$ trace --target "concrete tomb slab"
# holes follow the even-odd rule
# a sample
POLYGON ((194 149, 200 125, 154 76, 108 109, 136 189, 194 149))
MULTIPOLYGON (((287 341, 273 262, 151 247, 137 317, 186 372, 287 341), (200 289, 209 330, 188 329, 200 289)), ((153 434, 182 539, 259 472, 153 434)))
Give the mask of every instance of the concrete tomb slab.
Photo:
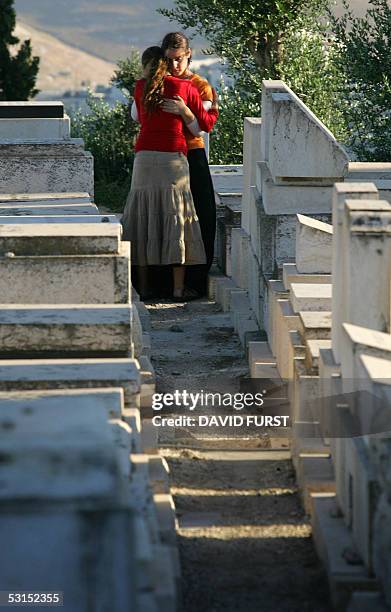
MULTIPOLYGON (((120 455, 114 443, 113 431, 108 421, 107 399, 100 400, 99 396, 95 394, 80 396, 64 396, 58 395, 47 398, 37 397, 21 401, 6 401, 0 405, 0 441, 2 456, 8 459, 0 462, 0 477, 2 485, 0 493, 0 499, 7 500, 25 499, 64 500, 96 498, 117 499, 120 473, 119 466, 120 455)), ((117 405, 113 407, 118 411, 121 399, 117 393, 117 405)))
POLYGON ((0 192, 8 194, 26 192, 30 193, 65 192, 86 192, 93 194, 94 188, 93 165, 93 157, 91 153, 85 150, 83 141, 79 139, 69 139, 60 141, 0 142, 0 192))
POLYGON ((256 185, 261 196, 264 208, 268 215, 293 214, 297 214, 299 211, 306 214, 322 214, 331 212, 330 202, 331 202, 332 187, 327 185, 295 184, 278 184, 274 182, 266 162, 260 161, 256 163, 258 168, 256 185))
POLYGON ((317 179, 334 179, 345 176, 348 171, 349 158, 346 152, 327 128, 283 81, 273 80, 264 80, 262 84, 262 114, 261 159, 268 162, 274 179, 278 177, 286 177, 292 179, 303 177, 317 179))
POLYGON ((39 256, 9 256, 0 258, 0 294, 2 303, 27 304, 93 304, 100 303, 105 304, 130 303, 130 242, 120 242, 119 254, 95 255, 39 256))
POLYGON ((31 215, 9 216, 4 215, 0 220, 0 226, 6 224, 39 224, 56 223, 60 224, 67 223, 75 223, 79 224, 90 223, 110 223, 119 225, 119 221, 117 215, 102 215, 88 214, 76 215, 70 214, 58 215, 54 214, 51 216, 39 215, 29 216, 31 215))
POLYGON ((49 215, 53 216, 80 215, 91 215, 95 216, 99 214, 98 207, 92 203, 80 204, 21 204, 19 205, 14 205, 10 207, 9 205, 0 205, 0 216, 16 216, 20 217, 31 216, 42 216, 49 215))
POLYGON ((93 610, 108 609, 112 612, 122 612, 126 610, 135 610, 136 592, 134 582, 138 569, 133 560, 134 524, 134 513, 127 507, 113 507, 112 502, 110 507, 101 509, 97 508, 53 509, 40 507, 35 511, 0 514, 0 536, 2 544, 2 583, 13 587, 17 591, 58 592, 58 584, 65 593, 63 612, 85 612, 89 607, 93 610))
POLYGON ((71 223, 51 224, 4 224, 0 224, 0 254, 12 253, 16 256, 32 255, 36 256, 47 255, 54 256, 58 255, 103 254, 118 254, 120 245, 122 229, 119 224, 86 223, 80 224, 71 223))
POLYGON ((14 356, 23 354, 36 355, 47 353, 77 353, 85 355, 93 353, 110 353, 131 354, 132 348, 132 306, 127 304, 111 305, 16 305, 0 304, 0 356, 8 354, 14 356))
POLYGON ((332 278, 331 274, 303 273, 299 272, 295 263, 283 263, 283 283, 286 290, 289 291, 291 283, 311 283, 329 284, 332 282, 332 278))
MULTIPOLYGON (((242 221, 241 225, 246 234, 250 234, 251 221, 250 218, 250 210, 252 194, 251 193, 252 188, 256 183, 256 162, 260 157, 261 132, 262 122, 261 118, 256 118, 244 117, 244 124, 243 153, 243 183, 242 206, 242 221)), ((247 284, 237 283, 243 288, 247 288, 247 284)))
POLYGON ((347 320, 348 313, 346 295, 347 291, 346 287, 349 274, 347 262, 343 255, 346 250, 346 240, 344 224, 346 220, 345 211, 345 200, 371 200, 374 205, 379 198, 378 191, 373 183, 361 183, 347 182, 345 183, 335 183, 332 196, 332 217, 334 230, 332 247, 333 251, 332 258, 333 291, 332 304, 332 340, 334 355, 336 362, 340 362, 341 354, 341 328, 342 322, 347 320))
POLYGON ((140 376, 137 362, 130 358, 103 358, 101 359, 57 359, 53 360, 47 359, 25 360, 0 360, 0 390, 5 391, 48 389, 92 389, 104 387, 123 387, 125 402, 137 407, 140 380, 140 376))
POLYGON ((301 311, 323 311, 328 312, 331 310, 332 288, 332 284, 316 284, 296 283, 292 283, 290 292, 291 296, 291 301, 294 312, 298 313, 301 311))
POLYGON ((391 162, 354 162, 350 161, 348 171, 347 181, 356 180, 362 182, 366 181, 367 182, 374 180, 386 180, 391 179, 391 162))
POLYGON ((66 116, 63 118, 0 118, 0 142, 5 143, 48 141, 70 141, 70 118, 66 116))
POLYGON ((91 203, 91 197, 89 193, 85 192, 60 192, 54 193, 45 192, 41 193, 14 193, 8 194, 6 193, 0 194, 0 203, 9 203, 10 205, 14 203, 21 203, 25 204, 30 203, 34 203, 61 204, 74 203, 82 204, 91 203))
POLYGON ((318 368, 319 364, 319 355, 320 349, 331 349, 331 340, 327 339, 306 339, 307 349, 307 363, 308 367, 313 368, 318 368))
POLYGON ((74 404, 78 404, 80 411, 85 406, 89 407, 95 403, 101 407, 105 407, 107 414, 107 420, 112 419, 120 418, 124 409, 124 390, 120 387, 106 387, 102 388, 74 389, 49 390, 11 391, 6 392, 0 391, 0 417, 3 406, 9 409, 14 408, 23 412, 30 410, 32 406, 39 407, 40 405, 52 407, 74 404))
POLYGON ((301 311, 299 314, 303 327, 306 339, 330 339, 331 335, 331 312, 327 312, 301 311))
POLYGON ((319 273, 330 274, 332 270, 332 244, 333 230, 332 225, 328 224, 304 215, 297 214, 296 241, 296 265, 299 273, 319 273))

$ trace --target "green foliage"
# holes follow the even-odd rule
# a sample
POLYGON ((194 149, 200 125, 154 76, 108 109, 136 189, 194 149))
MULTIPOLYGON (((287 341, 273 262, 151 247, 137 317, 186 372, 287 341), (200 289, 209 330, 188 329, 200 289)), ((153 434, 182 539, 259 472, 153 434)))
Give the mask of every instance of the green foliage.
POLYGON ((323 5, 325 0, 235 0, 175 0, 175 6, 173 10, 162 9, 158 10, 171 20, 180 23, 186 28, 191 28, 207 38, 210 43, 209 52, 227 60, 230 74, 236 78, 251 79, 251 73, 256 72, 261 73, 262 78, 278 78, 284 35, 288 27, 294 24, 304 8, 323 5))
POLYGON ((35 96, 38 92, 35 85, 39 69, 39 58, 32 55, 31 44, 29 40, 24 41, 16 53, 17 54, 11 54, 9 47, 19 43, 19 39, 12 34, 16 24, 16 18, 15 11, 13 7, 13 0, 0 0, 0 101, 23 101, 35 96))
POLYGON ((206 37, 211 44, 207 52, 218 55, 227 65, 227 75, 232 78, 234 85, 226 87, 223 83, 218 90, 220 101, 220 117, 210 137, 211 149, 210 159, 214 163, 241 163, 243 143, 243 121, 245 116, 259 116, 261 112, 261 97, 262 79, 282 78, 292 85, 298 95, 309 103, 317 102, 313 107, 331 127, 338 125, 338 117, 329 111, 327 101, 333 97, 332 87, 334 74, 326 51, 325 34, 317 19, 320 14, 325 12, 329 0, 283 1, 275 0, 259 1, 205 0, 177 0, 174 10, 160 10, 163 14, 206 37))
POLYGON ((281 68, 280 77, 324 123, 334 134, 338 139, 345 141, 347 137, 346 125, 340 108, 336 101, 338 92, 345 87, 345 78, 343 74, 338 68, 336 60, 339 55, 338 46, 330 33, 330 23, 324 19, 320 19, 314 10, 303 12, 294 27, 290 27, 286 32, 283 57, 281 68))
POLYGON ((130 56, 123 60, 118 60, 118 68, 114 73, 112 80, 111 79, 112 84, 123 90, 126 95, 130 98, 133 92, 136 80, 142 77, 141 59, 139 51, 135 49, 132 49, 130 56))
POLYGON ((332 18, 332 27, 335 38, 335 46, 338 51, 334 59, 336 68, 343 77, 343 85, 339 89, 336 100, 348 133, 346 143, 355 156, 362 161, 388 161, 391 157, 391 9, 387 0, 369 0, 370 6, 364 18, 355 18, 349 9, 348 4, 344 2, 346 12, 340 19, 332 18))
POLYGON ((210 152, 209 156, 211 164, 238 164, 242 163, 243 138, 243 121, 245 116, 259 116, 261 111, 259 101, 254 96, 244 95, 240 90, 233 86, 227 86, 222 79, 219 89, 219 101, 220 111, 219 118, 213 130, 210 140, 210 152))
POLYGON ((174 10, 160 10, 163 14, 206 37, 210 42, 209 52, 217 55, 227 63, 227 74, 233 78, 236 85, 219 90, 221 101, 221 114, 211 138, 211 154, 214 162, 240 161, 242 147, 241 138, 243 117, 253 109, 258 113, 262 79, 267 78, 282 78, 295 92, 347 147, 352 155, 363 161, 386 160, 391 157, 391 8, 387 0, 369 0, 370 7, 363 18, 355 17, 344 0, 345 14, 337 18, 327 11, 329 0, 295 1, 268 0, 263 2, 243 0, 176 0, 174 10))
POLYGON ((84 138, 86 148, 94 155, 95 188, 95 196, 97 204, 116 210, 122 210, 130 184, 134 153, 134 142, 137 131, 137 124, 131 120, 128 104, 118 103, 112 109, 107 103, 97 100, 91 96, 88 98, 89 114, 84 114, 79 111, 72 116, 72 136, 84 138))
POLYGON ((111 82, 122 90, 128 98, 128 103, 118 103, 113 109, 106 103, 89 96, 87 100, 89 111, 86 115, 79 111, 72 116, 72 136, 84 138, 86 148, 94 155, 95 199, 98 205, 109 208, 115 211, 122 211, 125 203, 130 186, 134 156, 134 145, 138 130, 138 124, 131 119, 130 110, 135 81, 141 76, 141 66, 139 53, 133 49, 128 59, 118 61, 118 68, 115 72, 111 82))

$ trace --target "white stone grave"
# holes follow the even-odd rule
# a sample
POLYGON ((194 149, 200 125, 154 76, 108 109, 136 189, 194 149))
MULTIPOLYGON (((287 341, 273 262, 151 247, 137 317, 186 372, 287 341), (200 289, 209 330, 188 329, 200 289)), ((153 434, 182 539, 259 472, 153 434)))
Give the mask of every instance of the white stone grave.
POLYGON ((9 216, 25 217, 26 216, 44 216, 51 215, 55 216, 78 215, 91 215, 95 216, 99 214, 98 207, 94 204, 90 204, 66 204, 62 205, 40 204, 27 204, 18 206, 0 205, 0 217, 9 216))
POLYGON ((119 485, 119 456, 114 442, 112 429, 108 423, 108 402, 116 413, 121 409, 122 395, 109 390, 109 397, 93 392, 89 394, 52 394, 46 397, 38 393, 26 395, 21 399, 1 394, 0 417, 1 426, 0 441, 1 453, 9 459, 0 463, 0 476, 2 484, 0 495, 1 501, 21 499, 65 500, 84 499, 116 499, 121 493, 119 485))
POLYGON ((332 267, 332 244, 333 230, 331 225, 298 213, 297 217, 296 240, 296 265, 299 273, 326 274, 330 274, 332 267))
POLYGON ((57 224, 36 223, 32 224, 0 224, 0 257, 12 252, 14 256, 37 256, 79 255, 84 254, 88 255, 119 254, 122 230, 120 224, 104 223, 89 223, 77 224, 65 222, 57 224))
POLYGON ((243 182, 242 205, 242 227, 246 234, 250 235, 250 199, 252 195, 252 189, 256 183, 256 163, 260 158, 261 136, 262 122, 261 118, 255 118, 245 117, 244 123, 243 158, 243 182))
POLYGON ((132 356, 132 334, 133 330, 132 321, 132 305, 126 304, 108 305, 104 304, 88 305, 43 305, 20 305, 0 304, 0 355, 13 357, 25 354, 32 355, 60 353, 99 354, 115 354, 132 356))
MULTIPOLYGON (((128 304, 130 300, 130 242, 121 242, 118 253, 114 253, 91 255, 87 253, 77 255, 39 256, 30 255, 22 256, 14 256, 12 252, 0 257, 0 293, 2 303, 25 304, 128 304)), ((100 229, 104 224, 96 224, 100 229)))
POLYGON ((75 191, 77 192, 55 192, 51 193, 47 192, 37 193, 26 193, 22 192, 8 193, 0 193, 0 203, 5 204, 9 204, 10 206, 23 204, 24 205, 36 203, 58 205, 63 205, 71 203, 76 204, 88 204, 92 202, 90 194, 86 192, 75 191))
POLYGON ((139 395, 140 376, 137 362, 130 358, 87 358, 85 359, 70 359, 0 360, 0 391, 34 390, 45 389, 92 389, 106 387, 121 387, 124 391, 125 403, 133 407, 138 407, 139 395))
POLYGON ((295 313, 298 313, 302 311, 318 311, 329 312, 331 309, 332 289, 332 285, 330 284, 292 283, 290 289, 290 296, 292 307, 295 313))
MULTIPOLYGON (((48 207, 53 214, 43 215, 3 215, 0 219, 0 227, 5 224, 11 225, 20 224, 49 224, 47 223, 56 224, 73 223, 82 224, 87 223, 91 224, 102 223, 108 223, 118 225, 120 224, 117 215, 103 215, 89 214, 94 210, 94 205, 91 205, 91 208, 83 207, 87 212, 83 214, 56 214, 55 207, 48 207)), ((0 206, 0 216, 2 211, 0 206)))
POLYGON ((346 292, 345 285, 348 272, 344 256, 346 247, 343 236, 344 236, 343 228, 345 200, 348 198, 350 201, 354 199, 378 200, 378 192, 375 186, 370 183, 352 183, 336 183, 333 190, 332 203, 332 216, 334 232, 333 237, 332 271, 334 288, 332 302, 332 335, 334 356, 337 363, 340 363, 340 334, 342 322, 346 321, 347 317, 345 296, 346 292))
POLYGON ((5 193, 72 192, 83 191, 92 194, 94 189, 93 176, 93 156, 84 150, 84 142, 80 139, 69 138, 69 119, 64 113, 62 102, 57 102, 55 107, 50 103, 42 102, 38 105, 33 102, 27 102, 22 105, 17 102, 2 103, 0 105, 0 192, 5 193))

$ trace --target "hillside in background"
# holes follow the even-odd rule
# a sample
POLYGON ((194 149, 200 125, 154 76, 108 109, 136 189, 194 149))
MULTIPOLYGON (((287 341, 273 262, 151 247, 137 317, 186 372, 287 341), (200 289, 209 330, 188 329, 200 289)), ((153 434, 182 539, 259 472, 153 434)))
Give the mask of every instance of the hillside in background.
POLYGON ((62 42, 53 36, 18 21, 15 33, 21 40, 30 39, 32 43, 33 54, 40 56, 40 67, 37 84, 38 89, 44 92, 63 92, 69 90, 79 90, 88 87, 94 89, 98 85, 108 85, 116 67, 114 63, 108 62, 62 42))
POLYGON ((111 62, 115 62, 120 58, 128 57, 131 46, 142 49, 150 45, 158 43, 166 32, 180 27, 170 23, 168 19, 155 12, 158 7, 172 7, 172 0, 126 0, 14 0, 18 18, 26 24, 45 31, 66 43, 77 47, 111 62))
MULTIPOLYGON (((174 24, 156 12, 159 7, 171 8, 174 0, 14 0, 18 18, 26 24, 49 33, 66 43, 109 61, 114 62, 129 55, 129 48, 134 47, 141 49, 159 42, 167 31, 180 29, 179 24, 174 24)), ((362 14, 368 4, 368 0, 349 0, 353 9, 358 14, 362 14)), ((196 38, 192 46, 200 48, 208 44, 203 40, 196 38)))

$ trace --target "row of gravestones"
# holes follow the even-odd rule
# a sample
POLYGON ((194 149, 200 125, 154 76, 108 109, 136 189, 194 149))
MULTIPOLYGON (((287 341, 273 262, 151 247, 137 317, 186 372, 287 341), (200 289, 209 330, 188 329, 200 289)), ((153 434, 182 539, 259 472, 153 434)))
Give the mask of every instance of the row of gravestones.
POLYGON ((153 375, 146 356, 141 354, 143 345, 140 324, 130 280, 130 244, 121 240, 121 226, 114 215, 100 215, 89 194, 94 190, 92 156, 84 150, 82 141, 69 138, 69 122, 60 103, 0 103, 0 536, 2 548, 0 563, 0 589, 15 592, 62 592, 64 609, 70 612, 93 610, 167 612, 176 610, 179 576, 174 507, 169 493, 167 464, 158 456, 150 429, 148 436, 141 426, 140 405, 146 407, 153 388, 153 375))
POLYGON ((243 187, 240 226, 231 228, 230 249, 226 248, 224 269, 232 278, 211 279, 211 289, 225 311, 230 311, 233 325, 246 349, 252 379, 272 379, 274 387, 287 390, 292 428, 287 432, 279 430, 280 436, 290 435, 292 457, 305 508, 311 514, 314 541, 328 574, 334 608, 351 612, 367 610, 386 611, 391 605, 391 492, 390 481, 391 449, 390 427, 391 388, 390 241, 391 211, 391 163, 368 163, 352 162, 331 133, 282 81, 264 81, 262 92, 262 118, 246 118, 244 133, 243 187))

